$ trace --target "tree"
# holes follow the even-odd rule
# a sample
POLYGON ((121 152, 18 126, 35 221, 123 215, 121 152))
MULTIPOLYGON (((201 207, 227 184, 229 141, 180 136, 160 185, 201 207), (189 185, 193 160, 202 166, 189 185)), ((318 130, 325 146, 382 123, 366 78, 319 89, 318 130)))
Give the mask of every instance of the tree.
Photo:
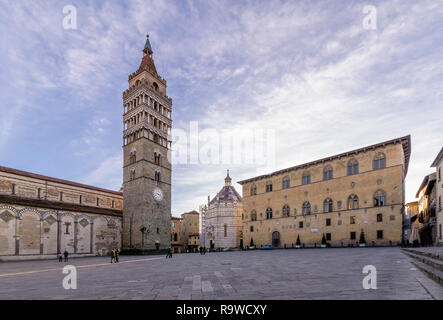
POLYGON ((299 235, 297 236, 296 245, 298 246, 302 245, 301 244, 299 235))
POLYGON ((366 244, 365 235, 364 236, 364 232, 362 229, 360 236, 360 238, 359 243, 362 244, 366 244))
POLYGON ((322 241, 322 245, 327 245, 327 243, 326 238, 324 233, 323 232, 322 241))

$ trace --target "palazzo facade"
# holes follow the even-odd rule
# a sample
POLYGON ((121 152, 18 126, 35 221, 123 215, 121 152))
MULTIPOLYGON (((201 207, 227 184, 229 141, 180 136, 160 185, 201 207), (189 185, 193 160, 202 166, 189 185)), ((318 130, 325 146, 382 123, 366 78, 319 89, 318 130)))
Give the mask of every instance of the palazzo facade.
POLYGON ((410 136, 405 136, 285 169, 268 174, 240 181, 243 188, 243 241, 245 245, 256 246, 291 247, 297 244, 298 237, 302 246, 320 246, 323 235, 330 246, 339 246, 358 245, 362 232, 367 245, 394 245, 402 242, 402 218, 405 200, 405 181, 410 155, 410 136))

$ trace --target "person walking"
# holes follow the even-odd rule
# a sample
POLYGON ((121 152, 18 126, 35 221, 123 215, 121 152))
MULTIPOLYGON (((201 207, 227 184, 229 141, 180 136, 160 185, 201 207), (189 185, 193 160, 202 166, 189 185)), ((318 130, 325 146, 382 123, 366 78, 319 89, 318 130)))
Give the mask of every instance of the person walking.
POLYGON ((115 263, 119 263, 119 251, 116 247, 115 250, 115 263))
POLYGON ((172 251, 170 247, 169 247, 167 251, 166 259, 167 258, 172 258, 172 251))
POLYGON ((58 256, 58 260, 59 262, 63 262, 63 257, 61 253, 59 251, 58 256))
POLYGON ((63 256, 64 254, 64 262, 68 262, 68 256, 69 254, 67 250, 65 249, 63 256))
POLYGON ((115 248, 113 248, 110 254, 111 256, 111 265, 115 260, 115 254, 116 256, 115 248))

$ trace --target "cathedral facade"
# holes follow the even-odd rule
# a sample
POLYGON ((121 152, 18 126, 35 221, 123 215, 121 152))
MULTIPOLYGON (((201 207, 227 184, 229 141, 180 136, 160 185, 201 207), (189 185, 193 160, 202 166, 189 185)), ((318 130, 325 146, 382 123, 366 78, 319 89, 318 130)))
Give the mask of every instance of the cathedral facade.
POLYGON ((201 206, 202 224, 202 239, 206 248, 213 249, 226 249, 242 247, 241 239, 242 219, 242 198, 231 184, 231 178, 228 171, 225 181, 225 185, 216 195, 212 200, 208 199, 208 205, 201 206))

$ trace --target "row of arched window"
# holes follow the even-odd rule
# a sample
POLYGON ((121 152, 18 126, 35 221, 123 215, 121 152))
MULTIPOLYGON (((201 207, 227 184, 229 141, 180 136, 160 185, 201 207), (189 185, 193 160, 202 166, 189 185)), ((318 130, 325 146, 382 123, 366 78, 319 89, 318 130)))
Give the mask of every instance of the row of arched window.
MULTIPOLYGON (((373 207, 386 206, 386 194, 383 190, 379 190, 373 194, 373 207)), ((351 194, 347 200, 347 209, 350 210, 359 208, 359 197, 355 194, 351 194)), ((323 212, 325 213, 334 212, 333 201, 331 198, 326 198, 323 203, 323 212)), ((309 201, 305 201, 302 206, 302 215, 311 215, 311 205, 309 201)), ((290 217, 290 206, 286 204, 282 208, 282 217, 290 217)), ((273 215, 273 209, 269 207, 266 210, 266 219, 272 219, 273 215)), ((251 221, 257 221, 257 214, 255 210, 252 210, 251 215, 251 221)), ((296 214, 296 209, 294 209, 294 214, 296 214)))
MULTIPOLYGON (((373 169, 375 170, 385 168, 386 164, 386 159, 384 153, 379 152, 381 153, 377 153, 373 160, 373 169)), ((359 173, 359 165, 358 161, 354 158, 353 158, 348 161, 347 168, 347 175, 354 175, 359 173)), ((333 169, 331 165, 327 165, 323 171, 323 180, 329 180, 333 179, 333 169)), ((311 184, 311 175, 309 171, 305 171, 302 175, 302 185, 311 184)), ((282 189, 290 188, 290 178, 287 176, 282 179, 282 189)), ((271 181, 267 181, 265 191, 268 192, 273 192, 273 185, 271 181)), ((252 196, 257 194, 257 187, 254 183, 250 190, 250 195, 252 196)))

